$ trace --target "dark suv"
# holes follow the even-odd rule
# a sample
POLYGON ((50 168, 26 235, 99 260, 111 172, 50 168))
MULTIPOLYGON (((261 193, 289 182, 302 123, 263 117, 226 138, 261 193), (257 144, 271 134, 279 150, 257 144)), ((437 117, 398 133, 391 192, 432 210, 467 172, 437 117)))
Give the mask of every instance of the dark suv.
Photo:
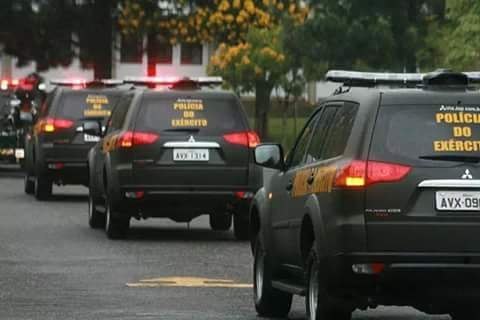
POLYGON ((177 222, 188 222, 203 214, 209 214, 212 230, 229 230, 233 220, 235 237, 247 240, 249 227, 248 214, 251 199, 261 185, 261 170, 253 162, 253 149, 259 142, 258 136, 250 129, 246 115, 238 98, 233 93, 209 88, 216 81, 205 79, 184 79, 169 83, 160 79, 132 80, 138 88, 128 93, 114 110, 109 122, 105 137, 89 153, 90 183, 89 210, 89 223, 92 228, 105 227, 108 238, 122 238, 126 236, 131 218, 167 217, 177 222))
POLYGON ((270 181, 255 195, 251 210, 251 236, 254 255, 254 293, 257 312, 263 316, 284 316, 289 312, 292 294, 305 295, 308 319, 337 320, 350 319, 352 310, 385 305, 410 305, 428 313, 450 313, 454 319, 479 319, 480 311, 476 306, 480 293, 480 93, 471 83, 479 81, 478 74, 439 72, 428 74, 376 74, 334 71, 327 74, 327 79, 345 84, 321 104, 311 117, 285 160, 280 145, 259 145, 255 151, 256 163, 275 169, 270 181))
POLYGON ((87 154, 91 147, 100 140, 100 136, 94 136, 84 132, 83 124, 95 121, 101 127, 105 126, 106 120, 110 115, 113 108, 124 91, 119 82, 113 81, 72 82, 66 81, 53 82, 57 87, 51 91, 40 108, 31 131, 27 136, 25 150, 26 148, 25 192, 29 194, 33 193, 38 200, 45 200, 51 195, 53 182, 59 185, 73 184, 88 185, 87 154))

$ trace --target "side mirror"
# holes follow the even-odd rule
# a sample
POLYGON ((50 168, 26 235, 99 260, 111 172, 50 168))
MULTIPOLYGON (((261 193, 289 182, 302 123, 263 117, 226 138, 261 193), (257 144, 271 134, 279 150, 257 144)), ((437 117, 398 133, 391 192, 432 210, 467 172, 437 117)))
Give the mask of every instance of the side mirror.
POLYGON ((25 124, 32 124, 33 122, 33 116, 31 112, 28 112, 20 111, 20 116, 19 114, 20 119, 20 123, 21 122, 25 124))
POLYGON ((102 129, 100 123, 95 121, 88 121, 83 124, 83 132, 86 134, 94 136, 102 136, 102 129))
POLYGON ((281 145, 277 144, 259 144, 255 149, 254 155, 256 164, 268 168, 276 169, 280 170, 284 168, 283 149, 281 145))

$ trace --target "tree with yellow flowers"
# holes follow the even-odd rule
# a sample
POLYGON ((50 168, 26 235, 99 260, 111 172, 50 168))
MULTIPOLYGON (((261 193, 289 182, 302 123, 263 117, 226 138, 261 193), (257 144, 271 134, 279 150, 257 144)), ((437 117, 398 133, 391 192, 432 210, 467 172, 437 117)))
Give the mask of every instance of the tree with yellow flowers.
POLYGON ((256 96, 256 129, 263 138, 267 137, 268 119, 272 90, 280 84, 280 80, 289 70, 287 64, 288 60, 282 47, 281 33, 283 21, 288 18, 295 26, 303 24, 308 14, 308 9, 297 0, 252 0, 172 1, 175 5, 161 8, 158 1, 152 0, 135 1, 124 0, 118 22, 124 34, 155 31, 168 38, 172 44, 180 42, 193 43, 212 43, 218 45, 218 49, 211 58, 209 72, 223 77, 236 92, 254 92, 256 96))

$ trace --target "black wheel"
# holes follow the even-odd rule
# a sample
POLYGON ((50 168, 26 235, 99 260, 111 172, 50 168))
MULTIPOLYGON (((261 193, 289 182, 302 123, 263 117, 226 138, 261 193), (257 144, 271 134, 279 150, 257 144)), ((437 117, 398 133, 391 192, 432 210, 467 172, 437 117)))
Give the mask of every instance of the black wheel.
POLYGON ((34 184, 34 194, 37 200, 44 201, 42 200, 47 200, 52 194, 52 181, 45 176, 40 174, 35 175, 34 184))
POLYGON ((100 212, 97 208, 97 203, 90 192, 89 191, 88 206, 88 222, 90 227, 94 229, 98 229, 105 228, 106 222, 106 217, 105 212, 100 212))
POLYGON ((30 195, 35 193, 35 182, 32 177, 27 174, 29 173, 25 173, 24 180, 24 189, 25 193, 30 195))
POLYGON ((316 251, 316 247, 314 243, 313 245, 307 261, 307 283, 308 285, 306 299, 306 303, 307 319, 312 320, 351 320, 351 311, 341 308, 334 303, 333 299, 329 296, 326 283, 323 281, 325 273, 325 269, 319 260, 319 256, 316 251))
POLYGON ((233 225, 234 223, 234 234, 236 239, 242 241, 249 240, 249 221, 248 217, 240 215, 241 214, 234 214, 233 225))
POLYGON ((106 217, 105 228, 106 234, 109 239, 124 239, 127 237, 128 231, 130 224, 130 217, 120 217, 115 211, 112 206, 107 199, 106 204, 106 217))
POLYGON ((272 276, 268 258, 265 251, 261 240, 257 238, 254 254, 254 301, 256 310, 259 316, 264 317, 286 317, 291 309, 292 298, 292 294, 273 288, 271 284, 272 276))
POLYGON ((211 214, 210 217, 210 225, 212 230, 217 231, 226 231, 230 229, 232 224, 232 215, 230 214, 211 214))

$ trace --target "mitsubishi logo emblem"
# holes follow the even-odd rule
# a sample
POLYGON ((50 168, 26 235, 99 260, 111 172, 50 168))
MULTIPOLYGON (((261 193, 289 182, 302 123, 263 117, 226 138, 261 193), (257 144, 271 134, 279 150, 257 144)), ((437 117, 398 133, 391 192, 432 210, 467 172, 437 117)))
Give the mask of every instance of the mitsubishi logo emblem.
POLYGON ((464 179, 473 179, 473 175, 471 173, 469 169, 466 169, 465 173, 463 174, 461 178, 464 179))
POLYGON ((193 136, 189 136, 191 137, 187 140, 189 141, 187 142, 194 143, 196 142, 193 136))

